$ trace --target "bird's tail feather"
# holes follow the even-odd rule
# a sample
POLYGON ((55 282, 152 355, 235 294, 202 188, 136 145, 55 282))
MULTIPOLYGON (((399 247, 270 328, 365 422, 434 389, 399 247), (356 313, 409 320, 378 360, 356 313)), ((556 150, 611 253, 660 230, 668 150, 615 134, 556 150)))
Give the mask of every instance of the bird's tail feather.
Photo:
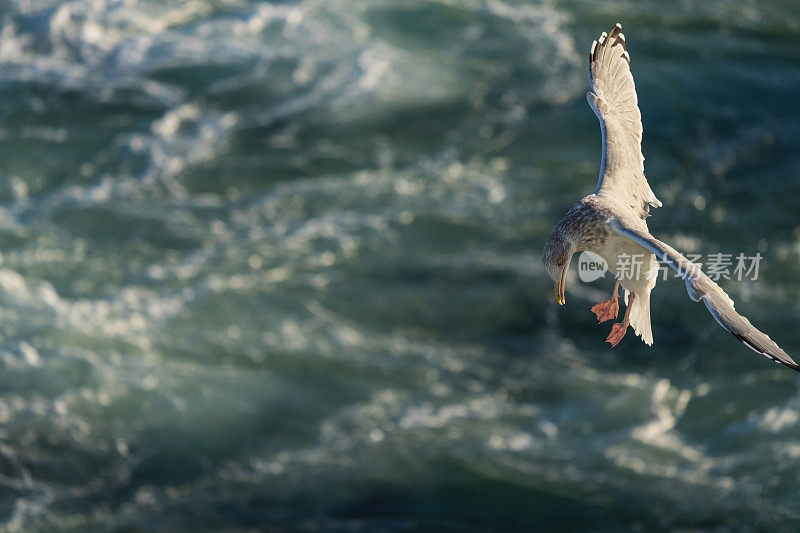
POLYGON ((630 317, 630 324, 633 328, 636 334, 640 336, 647 345, 653 345, 653 338, 650 317, 650 295, 649 291, 643 291, 643 294, 637 294, 632 303, 630 317))

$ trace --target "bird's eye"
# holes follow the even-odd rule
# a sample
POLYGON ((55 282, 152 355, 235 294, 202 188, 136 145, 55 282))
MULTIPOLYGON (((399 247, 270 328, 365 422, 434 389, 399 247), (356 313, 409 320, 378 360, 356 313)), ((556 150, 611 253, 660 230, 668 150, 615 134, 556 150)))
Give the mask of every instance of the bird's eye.
POLYGON ((559 266, 563 265, 564 261, 563 259, 559 259, 557 265, 558 263, 558 267, 559 266))

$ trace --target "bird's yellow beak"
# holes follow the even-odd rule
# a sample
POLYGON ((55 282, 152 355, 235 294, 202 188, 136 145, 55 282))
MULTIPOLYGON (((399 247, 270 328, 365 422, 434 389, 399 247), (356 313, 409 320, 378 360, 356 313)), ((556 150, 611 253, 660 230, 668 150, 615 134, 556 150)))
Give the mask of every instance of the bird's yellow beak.
POLYGON ((555 297, 556 301, 561 305, 565 305, 565 283, 566 267, 562 272, 559 282, 556 283, 554 287, 555 297))
POLYGON ((554 287, 555 298, 559 305, 563 305, 565 303, 562 297, 559 293, 559 289, 558 284, 557 282, 554 287))

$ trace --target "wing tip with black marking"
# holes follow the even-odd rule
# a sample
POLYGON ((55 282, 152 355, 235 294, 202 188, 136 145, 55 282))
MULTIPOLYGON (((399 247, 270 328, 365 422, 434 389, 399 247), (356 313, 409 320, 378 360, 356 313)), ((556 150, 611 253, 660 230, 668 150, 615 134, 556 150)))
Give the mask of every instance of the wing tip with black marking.
POLYGON ((594 62, 598 59, 599 52, 607 45, 612 47, 617 44, 621 44, 623 52, 623 55, 630 66, 630 59, 626 52, 626 43, 624 34, 622 34, 622 27, 620 23, 616 23, 612 29, 608 33, 602 32, 598 39, 593 41, 589 52, 589 60, 590 64, 594 62))
MULTIPOLYGON (((746 336, 736 332, 732 332, 733 336, 752 350, 768 358, 777 363, 780 363, 796 371, 800 372, 800 365, 790 356, 776 345, 780 353, 776 355, 758 347, 749 340, 746 336)), ((767 339, 774 343, 768 336, 767 339)))

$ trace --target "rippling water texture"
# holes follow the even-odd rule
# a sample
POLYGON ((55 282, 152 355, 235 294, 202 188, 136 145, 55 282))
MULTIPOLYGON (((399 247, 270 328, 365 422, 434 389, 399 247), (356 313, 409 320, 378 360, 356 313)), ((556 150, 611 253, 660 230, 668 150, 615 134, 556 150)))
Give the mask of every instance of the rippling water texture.
POLYGON ((619 20, 625 28, 644 119, 646 168, 654 190, 666 205, 651 218, 651 231, 687 252, 763 253, 757 282, 723 281, 741 310, 796 356, 800 353, 800 4, 794 1, 579 2, 327 0, 271 3, 241 0, 9 0, 0 4, 0 518, 7 530, 174 529, 221 526, 338 530, 597 528, 797 527, 800 523, 800 385, 797 373, 761 358, 723 332, 674 278, 660 284, 652 297, 655 346, 649 350, 631 336, 612 351, 587 308, 611 288, 608 278, 586 286, 570 275, 567 307, 558 309, 538 257, 549 229, 578 197, 594 190, 600 155, 599 127, 586 102, 586 54, 592 39, 619 20))

